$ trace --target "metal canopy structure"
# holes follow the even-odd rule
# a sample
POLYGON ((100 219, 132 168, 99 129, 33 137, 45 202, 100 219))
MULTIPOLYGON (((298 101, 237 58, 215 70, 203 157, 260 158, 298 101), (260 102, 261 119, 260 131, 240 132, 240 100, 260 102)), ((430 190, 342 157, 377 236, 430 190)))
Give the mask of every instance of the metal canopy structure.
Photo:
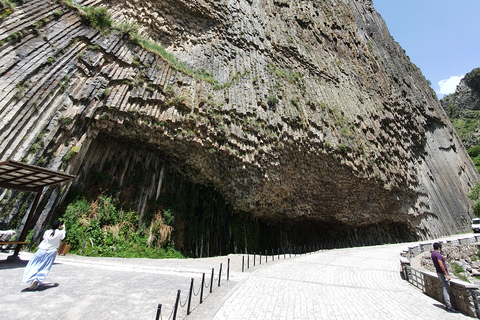
MULTIPOLYGON (((28 230, 30 224, 44 188, 53 185, 63 182, 73 180, 75 176, 23 163, 10 160, 0 162, 0 188, 11 189, 19 191, 24 191, 37 192, 34 202, 28 214, 27 219, 19 239, 17 239, 21 242, 25 241, 28 230)), ((17 257, 21 246, 17 244, 13 257, 17 257)))
POLYGON ((22 191, 30 191, 37 192, 47 186, 74 179, 76 177, 64 173, 58 172, 35 166, 9 160, 9 161, 0 162, 0 188, 12 189, 22 191))

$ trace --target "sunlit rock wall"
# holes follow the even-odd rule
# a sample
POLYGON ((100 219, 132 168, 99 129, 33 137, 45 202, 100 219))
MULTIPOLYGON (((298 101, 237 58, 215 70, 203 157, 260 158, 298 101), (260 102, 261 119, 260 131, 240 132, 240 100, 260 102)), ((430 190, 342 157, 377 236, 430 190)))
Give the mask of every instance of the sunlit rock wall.
MULTIPOLYGON (((467 192, 479 180, 479 176, 423 75, 389 34, 386 25, 368 0, 291 1, 281 0, 249 1, 82 1, 85 6, 105 6, 117 23, 137 27, 140 35, 163 46, 183 64, 172 62, 133 43, 128 34, 115 31, 106 34, 86 25, 76 10, 58 2, 29 0, 22 5, 0 23, 0 157, 44 166, 78 175, 73 185, 46 192, 43 202, 53 204, 36 215, 45 220, 65 197, 68 190, 85 191, 96 171, 107 170, 111 177, 105 188, 117 188, 120 199, 131 189, 127 197, 141 213, 148 211, 148 203, 155 200, 169 184, 164 172, 176 173, 189 182, 211 188, 229 204, 233 213, 260 224, 262 233, 279 243, 289 243, 300 237, 307 243, 306 229, 312 240, 357 243, 376 243, 428 238, 467 230, 471 212, 467 192), (146 177, 142 185, 127 185, 125 177, 141 172, 146 177)), ((5 222, 14 219, 15 212, 11 205, 1 208, 5 222)), ((11 203, 16 195, 5 191, 0 195, 5 203, 11 203)))

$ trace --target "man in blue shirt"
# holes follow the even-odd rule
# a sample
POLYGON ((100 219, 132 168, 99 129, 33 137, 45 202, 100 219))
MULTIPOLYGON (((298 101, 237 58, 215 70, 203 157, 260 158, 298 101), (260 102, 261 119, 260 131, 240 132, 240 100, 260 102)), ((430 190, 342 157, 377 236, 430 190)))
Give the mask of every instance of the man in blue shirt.
POLYGON ((450 281, 450 277, 448 273, 447 266, 444 258, 440 252, 442 247, 441 243, 437 242, 433 244, 433 251, 431 255, 432 260, 436 270, 438 278, 440 279, 442 286, 442 292, 446 307, 446 310, 450 312, 456 312, 456 310, 452 308, 450 301, 449 293, 450 281))

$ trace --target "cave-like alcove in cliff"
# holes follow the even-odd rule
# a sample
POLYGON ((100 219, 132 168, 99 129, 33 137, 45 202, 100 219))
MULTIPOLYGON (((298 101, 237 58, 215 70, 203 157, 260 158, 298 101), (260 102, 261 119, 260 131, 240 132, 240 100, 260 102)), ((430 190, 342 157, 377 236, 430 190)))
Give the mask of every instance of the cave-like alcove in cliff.
POLYGON ((176 248, 189 256, 199 257, 244 252, 257 252, 274 249, 313 246, 320 248, 328 248, 379 244, 387 242, 410 241, 415 239, 407 225, 390 223, 355 226, 343 224, 339 222, 310 219, 291 219, 277 220, 253 218, 253 214, 236 210, 214 186, 203 178, 198 170, 190 168, 185 164, 156 147, 136 141, 100 134, 89 146, 84 158, 83 165, 79 170, 66 202, 81 196, 92 202, 100 195, 108 195, 115 198, 118 206, 125 210, 134 210, 139 216, 138 224, 140 229, 149 225, 157 213, 166 210, 173 212, 174 219, 171 223, 173 230, 172 239, 176 248))

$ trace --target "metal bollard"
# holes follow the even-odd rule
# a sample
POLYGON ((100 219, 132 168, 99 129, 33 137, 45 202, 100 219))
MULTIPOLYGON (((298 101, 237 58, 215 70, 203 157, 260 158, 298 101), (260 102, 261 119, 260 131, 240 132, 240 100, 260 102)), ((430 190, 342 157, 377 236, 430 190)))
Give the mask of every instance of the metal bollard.
POLYGON ((244 267, 245 265, 244 260, 244 256, 242 256, 242 272, 244 272, 244 267))
POLYGON ((228 260, 227 271, 227 281, 229 281, 229 276, 230 262, 230 258, 228 258, 227 262, 228 260))
POLYGON ((178 290, 177 295, 176 301, 175 303, 173 316, 173 320, 176 320, 177 311, 180 298, 180 296, 181 290, 178 290))
POLYGON ((205 273, 203 273, 202 280, 201 288, 200 297, 200 304, 202 304, 203 300, 203 292, 205 280, 205 273))
POLYGON ((254 268, 256 264, 256 254, 254 251, 254 259, 253 264, 254 262, 254 268))
POLYGON ((220 267, 218 281, 218 287, 220 287, 221 281, 222 268, 222 264, 221 262, 220 267))
POLYGON ((214 276, 214 268, 212 268, 212 271, 210 285, 210 293, 212 293, 213 282, 214 276))
POLYGON ((249 269, 249 255, 247 255, 247 269, 249 269))
POLYGON ((191 312, 190 313, 191 299, 193 290, 194 278, 191 278, 191 284, 189 294, 187 309, 187 314, 188 316, 191 312))
POLYGON ((260 263, 259 263, 261 266, 262 258, 261 257, 262 253, 261 251, 259 255, 260 259, 259 258, 260 263))
POLYGON ((156 318, 156 320, 159 320, 160 319, 162 304, 158 304, 156 318))
POLYGON ((275 257, 274 251, 272 248, 272 261, 274 261, 274 255, 275 257))

